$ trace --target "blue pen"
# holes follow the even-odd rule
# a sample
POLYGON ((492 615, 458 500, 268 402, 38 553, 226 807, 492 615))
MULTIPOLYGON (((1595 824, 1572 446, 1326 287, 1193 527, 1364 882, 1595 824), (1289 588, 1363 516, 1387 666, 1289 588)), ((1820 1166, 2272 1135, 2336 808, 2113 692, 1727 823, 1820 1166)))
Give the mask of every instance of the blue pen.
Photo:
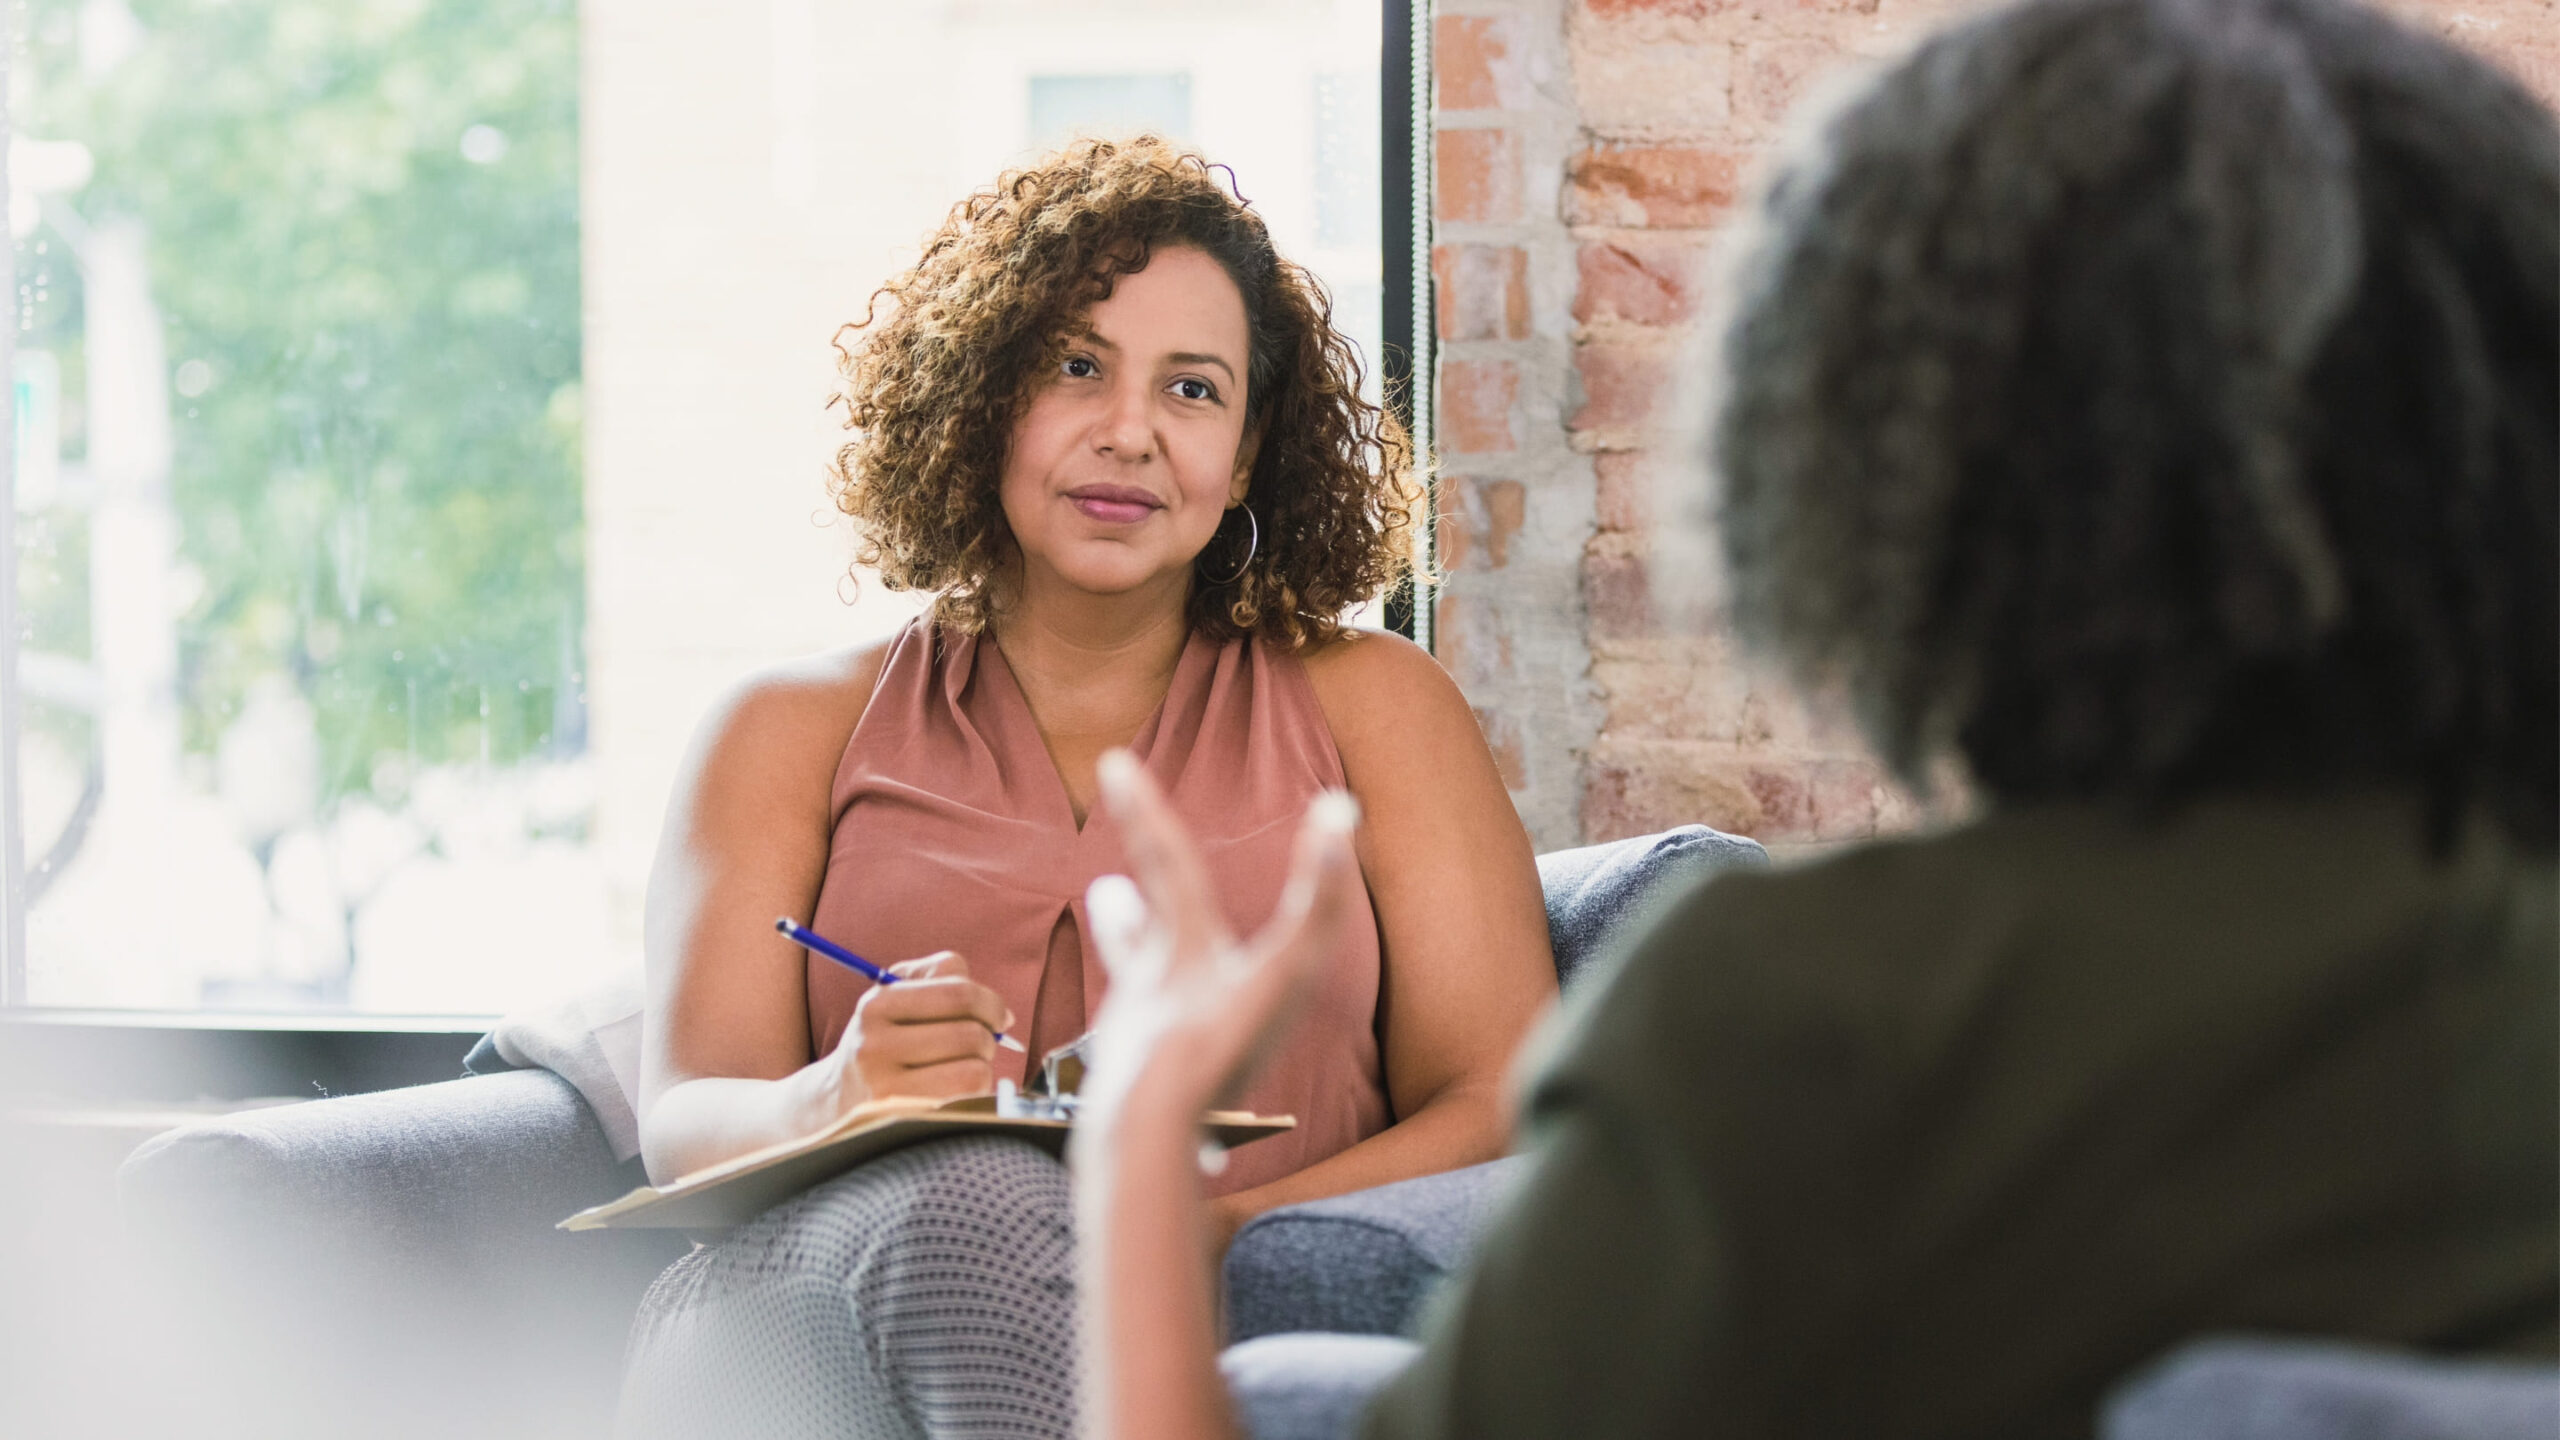
MULTIPOLYGON (((900 982, 898 976, 841 947, 785 916, 775 921, 775 928, 787 937, 814 952, 839 963, 884 986, 900 982)), ((994 1039, 1001 1046, 1017 1052, 1028 1053, 1025 1046, 999 1030, 994 1033, 994 1039)))

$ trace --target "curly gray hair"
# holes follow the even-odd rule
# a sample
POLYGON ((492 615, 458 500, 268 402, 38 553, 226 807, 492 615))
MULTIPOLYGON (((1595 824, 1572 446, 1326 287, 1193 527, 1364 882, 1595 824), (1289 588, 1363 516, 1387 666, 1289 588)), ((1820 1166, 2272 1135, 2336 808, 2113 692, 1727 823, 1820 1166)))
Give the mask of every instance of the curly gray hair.
POLYGON ((2440 836, 2467 803, 2484 802, 2521 838, 2550 845, 2560 804, 2560 695, 2555 695, 2555 432, 2560 432, 2560 160, 2551 117, 2514 82, 2462 52, 2332 0, 2036 0, 1946 31, 1841 105, 1776 172, 1741 269, 1713 440, 1735 620, 1814 684, 1844 689, 1878 750, 1915 783, 1951 753, 1995 796, 2167 799, 2217 786, 2414 778, 2430 787, 2440 836))

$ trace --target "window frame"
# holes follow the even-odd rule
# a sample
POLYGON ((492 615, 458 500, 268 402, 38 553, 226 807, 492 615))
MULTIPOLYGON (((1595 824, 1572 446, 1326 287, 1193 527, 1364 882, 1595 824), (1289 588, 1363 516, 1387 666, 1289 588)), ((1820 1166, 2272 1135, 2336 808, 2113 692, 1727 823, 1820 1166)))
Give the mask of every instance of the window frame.
MULTIPOLYGON (((27 872, 20 764, 22 711, 15 443, 0 448, 0 878, 0 1077, 0 1101, 71 1105, 182 1103, 356 1094, 454 1078, 491 1017, 211 1011, 132 1011, 39 1006, 27 1004, 27 872)), ((1436 513, 1436 481, 1429 464, 1432 419, 1431 96, 1429 10, 1411 0, 1383 0, 1380 73, 1382 352, 1378 361, 1388 404, 1413 440, 1422 493, 1415 525, 1413 577, 1387 602, 1387 626, 1431 648, 1434 593, 1432 515, 1436 513)), ((0 194, 8 184, 9 63, 0 53, 0 194)), ((18 327, 0 325, 0 376, 14 377, 18 327)), ((0 385, 0 436, 15 434, 15 384, 0 385)), ((15 242, 0 259, 0 293, 16 293, 15 242)), ((153 942, 146 926, 135 943, 153 942)))
MULTIPOLYGON (((13 1013, 25 1007, 26 943, 26 868, 21 775, 20 647, 21 635, 17 509, 15 368, 18 324, 0 324, 0 409, 0 434, 11 442, 0 450, 0 882, 0 976, 0 1013, 13 1013)), ((0 46, 0 196, 13 194, 9 152, 14 146, 10 54, 0 46)), ((15 235, 0 256, 0 294, 17 295, 15 235)))

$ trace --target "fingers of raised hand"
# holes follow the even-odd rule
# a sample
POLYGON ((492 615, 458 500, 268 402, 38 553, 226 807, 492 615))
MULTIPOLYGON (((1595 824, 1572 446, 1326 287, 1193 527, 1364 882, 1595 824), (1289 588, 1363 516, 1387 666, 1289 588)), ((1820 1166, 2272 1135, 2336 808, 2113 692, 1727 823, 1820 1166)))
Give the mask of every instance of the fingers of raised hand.
POLYGON ((1351 840, 1361 817, 1357 801, 1346 792, 1328 790, 1309 805, 1294 842, 1290 874, 1277 908, 1248 948, 1252 955, 1284 958, 1303 950, 1323 954, 1336 944, 1358 880, 1358 867, 1351 840))
POLYGON ((1100 877, 1087 888, 1086 909, 1100 955, 1116 987, 1131 986, 1152 990, 1161 980, 1166 966, 1167 937, 1154 923, 1146 901, 1136 884, 1127 876, 1113 874, 1100 877))
POLYGON ((1312 803, 1296 839, 1289 881, 1274 915, 1242 951, 1227 1014, 1241 1031, 1244 1046, 1269 1041, 1283 1022, 1291 1001, 1338 947, 1359 878, 1350 838, 1358 818, 1358 807, 1347 794, 1332 791, 1312 803))
POLYGON ((1088 889, 1087 913, 1114 982, 1102 1016, 1100 1053, 1084 1091, 1089 1104, 1133 1094, 1139 1068, 1150 1072, 1147 1089, 1157 1100, 1193 1115, 1248 1075, 1255 1055, 1278 1033, 1298 996, 1338 944, 1360 879, 1349 836, 1357 821, 1357 806, 1346 796, 1326 796, 1313 805, 1298 838, 1288 886, 1279 909, 1248 946, 1220 943, 1167 973, 1164 955, 1177 946, 1150 910, 1156 894, 1123 877, 1105 877, 1088 889))
POLYGON ((1116 822, 1137 883, 1155 916, 1170 931, 1170 964, 1178 970, 1223 950, 1230 938, 1193 842, 1146 772, 1126 750, 1106 752, 1098 764, 1097 777, 1116 822))

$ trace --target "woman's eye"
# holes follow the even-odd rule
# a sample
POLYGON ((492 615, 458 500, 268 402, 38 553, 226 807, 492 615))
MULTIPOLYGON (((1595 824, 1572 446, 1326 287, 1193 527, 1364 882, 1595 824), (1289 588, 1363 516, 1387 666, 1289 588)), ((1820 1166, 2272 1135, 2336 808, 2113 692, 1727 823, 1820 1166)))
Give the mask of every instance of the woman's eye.
POLYGON ((1098 373, 1098 368, 1088 356, 1072 356, 1063 363, 1062 370, 1065 375, 1076 378, 1089 378, 1098 373))
POLYGON ((1174 382, 1174 388, 1183 398, 1191 400, 1206 400, 1215 398, 1216 392, 1208 382, 1197 378, 1187 377, 1174 382))

